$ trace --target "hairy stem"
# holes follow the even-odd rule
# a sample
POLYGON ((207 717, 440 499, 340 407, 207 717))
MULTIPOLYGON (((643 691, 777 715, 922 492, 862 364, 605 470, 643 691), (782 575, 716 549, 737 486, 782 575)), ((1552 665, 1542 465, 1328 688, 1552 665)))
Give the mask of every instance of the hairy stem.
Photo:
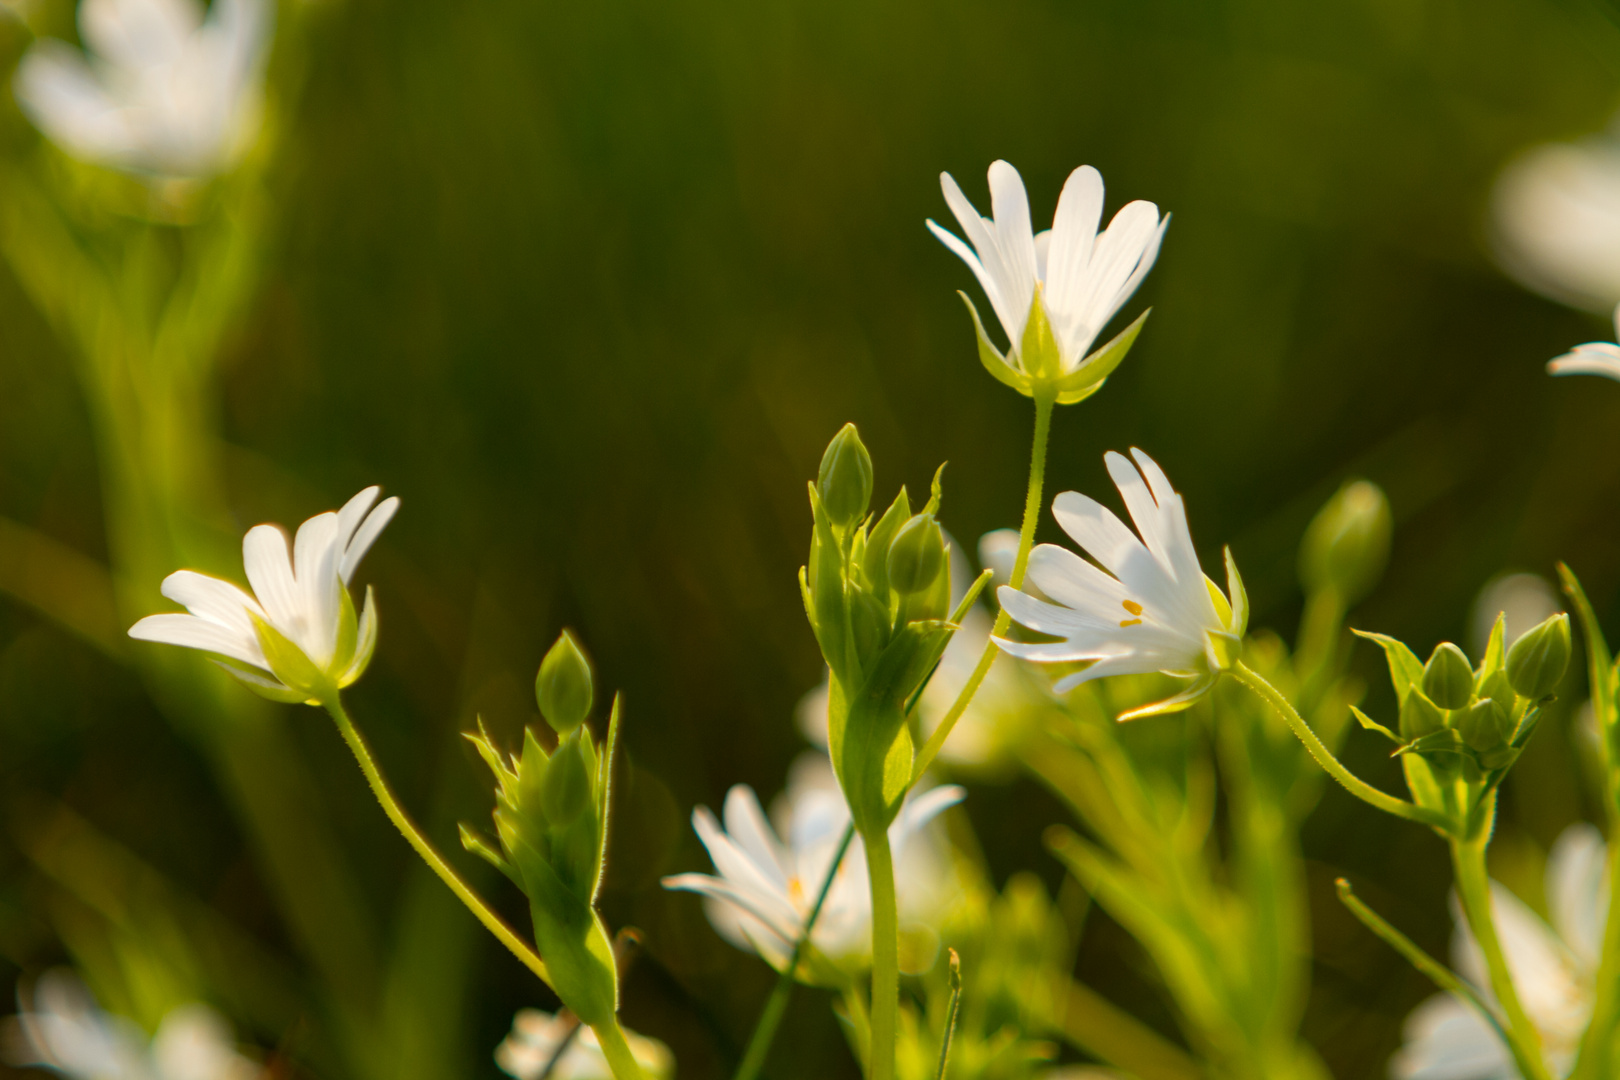
MULTIPOLYGON (((1034 429, 1030 465, 1019 545, 1009 584, 1014 590, 1022 587, 1041 509, 1046 457, 1054 399, 1036 397, 1034 429)), ((939 753, 950 733, 971 702, 1000 652, 994 641, 990 640, 973 671, 954 702, 917 756, 913 771, 913 780, 921 776, 939 753)), ((1010 617, 1003 611, 997 615, 992 631, 992 638, 1005 634, 1010 625, 1010 617)))
POLYGON ((1501 1006, 1507 1022, 1508 1045, 1522 1076, 1529 1080, 1553 1080, 1542 1056, 1540 1035, 1526 1013, 1518 996, 1493 919, 1485 854, 1488 833, 1480 828, 1467 837, 1452 838, 1451 845, 1456 890, 1471 929, 1487 963, 1492 990, 1501 1006))
POLYGON ((1397 816, 1446 831, 1451 830, 1451 820, 1443 814, 1390 795, 1376 788, 1357 777, 1338 761, 1290 702, 1269 682, 1239 661, 1230 670, 1230 674, 1267 702, 1285 721, 1324 770, 1352 794, 1375 807, 1397 816))
POLYGON ((544 962, 456 873, 436 851, 399 804, 377 766, 362 736, 349 717, 338 695, 334 694, 324 705, 358 762, 385 813, 415 851, 487 929, 535 974, 549 985, 549 978, 544 962))

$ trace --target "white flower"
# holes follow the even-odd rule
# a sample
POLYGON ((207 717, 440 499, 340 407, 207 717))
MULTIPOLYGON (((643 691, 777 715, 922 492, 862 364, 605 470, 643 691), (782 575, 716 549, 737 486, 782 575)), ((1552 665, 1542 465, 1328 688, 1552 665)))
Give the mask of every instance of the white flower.
MULTIPOLYGON (((1492 881, 1492 911, 1521 1004, 1541 1036, 1548 1063, 1556 1075, 1566 1075, 1573 1062, 1592 1011, 1596 979, 1609 900, 1606 875, 1606 849, 1600 833, 1588 823, 1566 828, 1548 857, 1545 884, 1551 927, 1503 886, 1492 881)), ((1405 1044, 1390 1062, 1390 1075, 1397 1080, 1518 1080, 1519 1072, 1497 1033, 1471 1008, 1451 995, 1439 995, 1419 1006, 1406 1021, 1405 1044)), ((1452 952, 1458 971, 1491 1002, 1485 960, 1462 915, 1458 911, 1452 952)))
MULTIPOLYGON (((664 878, 665 888, 696 892, 708 898, 707 912, 717 931, 739 948, 755 952, 778 970, 786 966, 851 817, 824 755, 809 754, 795 769, 779 815, 786 845, 769 823, 752 788, 742 784, 730 788, 724 807, 724 831, 706 806, 694 810, 693 823, 720 876, 687 873, 664 878)), ((888 830, 894 854, 903 939, 938 942, 936 923, 955 901, 957 889, 923 828, 933 817, 965 796, 962 788, 944 785, 912 796, 888 830)), ((805 973, 808 981, 832 985, 850 977, 870 963, 871 912, 868 871, 862 842, 857 835, 840 865, 811 936, 814 955, 807 957, 805 973)))
POLYGON ((1105 230, 1098 232, 1103 204, 1103 181, 1096 169, 1085 165, 1071 173, 1060 196, 1052 229, 1034 234, 1024 185, 1014 166, 998 160, 988 168, 993 218, 981 218, 949 173, 940 176, 945 197, 969 243, 928 220, 928 228, 976 274, 1010 342, 1005 357, 980 337, 995 358, 1018 375, 1054 378, 1078 372, 1098 334, 1135 291, 1154 264, 1169 217, 1160 219, 1156 205, 1140 200, 1122 207, 1105 230), (1057 345, 1057 371, 1038 372, 1038 358, 1021 356, 1026 324, 1038 299, 1057 345))
POLYGON ((1504 168, 1492 194, 1491 221, 1495 253, 1502 268, 1526 287, 1560 302, 1603 313, 1620 301, 1620 140, 1613 131, 1579 143, 1541 145, 1504 168))
POLYGON ((198 1003, 183 1005, 169 1012, 152 1038, 130 1020, 103 1012, 75 975, 62 969, 45 973, 35 985, 31 1003, 19 992, 20 1014, 6 1022, 6 1057, 13 1065, 47 1067, 76 1080, 251 1080, 264 1074, 261 1067, 236 1051, 228 1025, 211 1009, 198 1003))
POLYGON ((1227 553, 1229 599, 1201 570, 1190 535, 1182 500, 1155 462, 1134 448, 1135 465, 1117 453, 1106 454, 1107 467, 1141 536, 1134 534, 1110 511, 1086 496, 1068 491, 1056 497, 1052 509, 1059 524, 1103 569, 1058 546, 1043 544, 1032 550, 1027 579, 1054 602, 1044 601, 1004 586, 997 592, 1002 605, 1014 620, 1033 631, 1063 639, 1045 644, 996 639, 1002 650, 1034 662, 1090 662, 1088 668, 1060 679, 1053 689, 1062 694, 1083 682, 1109 675, 1160 672, 1193 681, 1188 689, 1164 701, 1125 713, 1121 720, 1184 708, 1212 686, 1218 673, 1230 665, 1247 627, 1247 599, 1231 556, 1227 553))
POLYGON ((392 497, 373 507, 380 490, 373 485, 353 497, 340 511, 323 513, 306 521, 299 529, 290 552, 287 535, 276 525, 257 525, 246 534, 243 544, 245 574, 255 594, 251 596, 234 584, 191 571, 173 572, 162 584, 162 594, 187 608, 192 614, 158 614, 141 619, 128 632, 133 638, 194 648, 217 655, 222 666, 257 691, 280 701, 317 700, 328 684, 346 688, 364 672, 375 648, 377 626, 370 588, 358 621, 346 587, 364 555, 396 512, 400 500, 392 497))
MULTIPOLYGON (((523 1009, 516 1014, 511 1033, 495 1051, 495 1060, 502 1071, 521 1080, 538 1080, 556 1053, 561 1042, 576 1026, 564 1018, 535 1009, 523 1009)), ((553 1080, 613 1080, 613 1074, 594 1031, 587 1026, 580 1025, 550 1073, 553 1080)), ((653 1078, 667 1078, 674 1074, 673 1056, 662 1042, 625 1030, 626 1041, 639 1065, 653 1078)))
POLYGON ((267 0, 216 0, 206 12, 198 0, 83 0, 79 10, 80 31, 89 55, 51 38, 38 41, 21 60, 14 81, 14 95, 28 118, 65 151, 84 160, 133 172, 175 177, 206 177, 229 168, 255 131, 260 72, 273 10, 267 0))
MULTIPOLYGON (((1547 369, 1551 375, 1593 374, 1620 380, 1620 345, 1608 342, 1593 342, 1578 346, 1570 352, 1548 362, 1547 369)), ((1620 306, 1616 306, 1614 314, 1618 336, 1620 336, 1620 306)))

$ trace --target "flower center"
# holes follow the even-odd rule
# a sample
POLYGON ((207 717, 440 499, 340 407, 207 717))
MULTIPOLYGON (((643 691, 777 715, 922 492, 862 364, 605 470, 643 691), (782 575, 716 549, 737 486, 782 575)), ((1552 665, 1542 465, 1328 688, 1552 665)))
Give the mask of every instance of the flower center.
POLYGON ((1122 620, 1119 624, 1122 628, 1141 624, 1144 620, 1140 617, 1143 612, 1143 606, 1132 600, 1127 599, 1122 602, 1122 606, 1133 618, 1122 620))

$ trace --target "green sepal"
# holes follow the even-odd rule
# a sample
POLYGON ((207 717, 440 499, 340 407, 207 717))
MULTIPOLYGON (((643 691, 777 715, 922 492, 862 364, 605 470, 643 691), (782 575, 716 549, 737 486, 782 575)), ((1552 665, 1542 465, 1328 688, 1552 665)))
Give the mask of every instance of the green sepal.
POLYGON ((1032 295, 1030 308, 1017 350, 1019 367, 1027 374, 1033 386, 1050 385, 1062 378, 1062 361, 1061 350, 1045 310, 1041 285, 1037 283, 1032 295))
POLYGON ((1231 550, 1229 546, 1224 549, 1224 553, 1228 582, 1228 593, 1230 609, 1229 629, 1241 640, 1246 633, 1250 611, 1246 590, 1231 550))
POLYGON ((548 827, 555 830, 566 830, 575 823, 593 801, 592 778, 588 775, 580 748, 581 736, 588 737, 583 728, 576 727, 560 744, 550 760, 542 786, 541 801, 548 827))
POLYGON ((616 693, 611 710, 606 740, 597 762, 596 790, 597 798, 597 817, 600 833, 598 840, 596 881, 591 898, 594 903, 600 891, 606 860, 606 849, 612 802, 612 778, 621 716, 622 696, 616 693))
POLYGON ((1027 396, 1033 396, 1033 387, 1029 376, 1017 368, 995 348, 987 335, 975 305, 965 292, 959 291, 959 295, 968 309, 974 325, 981 362, 985 369, 997 380, 1027 396))
POLYGON ((348 589, 340 586, 340 607, 338 631, 333 656, 330 667, 332 671, 342 673, 346 676, 355 659, 358 637, 357 632, 358 622, 356 610, 348 589))
POLYGON ((841 553, 828 516, 812 483, 809 488, 814 520, 808 581, 814 615, 813 627, 824 657, 830 667, 846 678, 856 674, 849 633, 841 553))
POLYGON ((875 595, 881 598, 886 597, 889 591, 889 584, 887 572, 887 558, 895 534, 911 517, 908 493, 903 485, 894 501, 872 529, 862 549, 860 560, 867 581, 875 595))
POLYGON ((1463 745, 1456 733, 1450 729, 1442 728, 1407 742, 1395 752, 1395 756, 1413 753, 1421 754, 1444 753, 1463 754, 1463 745))
POLYGON ((1435 732, 1445 730, 1446 718, 1445 712, 1428 699, 1421 690, 1414 686, 1409 691, 1400 705, 1398 727, 1403 740, 1409 743, 1423 738, 1435 732))
POLYGON ((266 620, 253 612, 249 612, 261 648, 265 655, 269 669, 289 689, 302 694, 308 704, 319 704, 337 690, 335 681, 315 665, 303 651, 266 620))
POLYGON ((1411 650, 1402 642, 1386 635, 1352 629, 1353 634, 1381 645, 1386 655, 1392 680, 1399 701, 1404 703, 1408 694, 1413 687, 1421 684, 1423 675, 1423 664, 1411 650))
POLYGON ((1140 332, 1151 309, 1147 309, 1125 329, 1104 346, 1090 354, 1073 370, 1056 381, 1056 403, 1065 405, 1077 403, 1094 394, 1125 358, 1140 332))
POLYGON ((1355 705, 1351 705, 1350 710, 1361 726, 1365 729, 1378 732, 1398 744, 1403 744, 1403 740, 1394 732, 1373 720, 1369 717, 1355 705))
POLYGON ((464 849, 484 859, 500 871, 521 889, 522 882, 517 872, 497 849, 498 840, 493 844, 465 822, 458 824, 460 839, 464 849))
POLYGON ((611 946, 605 930, 588 899, 570 890, 538 851, 522 841, 511 854, 529 899, 537 949, 545 961, 551 986, 563 1003, 585 1022, 593 1027, 612 1020, 617 1008, 617 973, 611 946))
POLYGON ((1505 657, 1505 613, 1499 612, 1494 622, 1481 663, 1475 674, 1476 693, 1482 696, 1493 696, 1485 688, 1488 681, 1503 669, 1505 657))

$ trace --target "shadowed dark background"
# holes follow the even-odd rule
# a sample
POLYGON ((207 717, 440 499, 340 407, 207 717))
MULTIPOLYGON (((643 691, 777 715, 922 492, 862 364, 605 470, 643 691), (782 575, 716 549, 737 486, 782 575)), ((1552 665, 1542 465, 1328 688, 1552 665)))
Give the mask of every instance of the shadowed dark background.
MULTIPOLYGON (((649 948, 627 987, 627 1024, 672 1044, 686 1078, 725 1074, 770 981, 766 967, 713 938, 695 900, 660 891, 659 874, 707 866, 685 817, 739 781, 774 794, 801 746, 791 710, 821 672, 794 578, 809 538, 804 485, 836 427, 853 419, 873 452, 881 498, 947 460, 943 520, 959 539, 1017 522, 1029 439, 1029 405, 984 374, 955 289, 980 297, 968 271, 923 230, 926 216, 948 223, 937 174, 948 169, 985 208, 984 168, 1002 156, 1024 173, 1037 222, 1048 221, 1065 175, 1084 162, 1103 171, 1109 209, 1142 197, 1175 214, 1158 265, 1129 311, 1155 307, 1134 353, 1097 397, 1057 414, 1047 490, 1106 491, 1102 451, 1143 446, 1182 488, 1206 556, 1231 542, 1262 623, 1291 634, 1299 610, 1292 552, 1309 514, 1349 474, 1384 485, 1398 521, 1389 573, 1352 621, 1428 647, 1465 634, 1469 600, 1496 571, 1576 566, 1606 620, 1619 619, 1620 386, 1545 377, 1542 362, 1607 325, 1524 293, 1491 266, 1482 223, 1493 174, 1522 147, 1602 127, 1620 96, 1620 29, 1610 8, 1587 0, 1444 0, 792 3, 349 0, 322 8, 272 184, 283 217, 258 301, 229 344, 226 409, 231 491, 241 523, 298 521, 377 481, 405 505, 363 572, 381 599, 379 659, 350 701, 398 789, 445 849, 456 849, 454 822, 487 814, 485 771, 457 734, 481 716, 507 740, 535 718, 530 680, 549 640, 571 625, 626 703, 624 743, 632 768, 604 906, 611 923, 642 926, 649 948)), ((0 985, 60 959, 23 846, 32 807, 57 801, 276 951, 284 935, 204 762, 161 719, 130 672, 20 603, 0 601, 0 985)), ((1330 882, 1340 872, 1434 953, 1448 948, 1447 872, 1438 841, 1330 791, 1307 829, 1319 960, 1305 1032, 1342 1080, 1380 1076, 1405 1014, 1429 988, 1339 909, 1330 882)), ((0 269, 0 513, 95 559, 104 547, 90 423, 57 341, 0 269)), ((470 1075, 495 1076, 489 1055, 519 1005, 554 1005, 469 918, 448 917, 445 948, 474 954, 423 977, 413 1003, 470 1075)), ((321 716, 285 710, 379 911, 395 907, 409 860, 321 716)), ((1502 847, 1549 842, 1583 809, 1567 724, 1547 728, 1512 781, 1502 847)), ((1039 834, 1064 811, 1030 781, 973 791, 967 803, 998 882, 1022 866, 1059 881, 1039 834)), ((1097 915, 1081 952, 1081 978, 1167 1032, 1174 1023, 1127 936, 1097 915)), ((854 1075, 840 1032, 817 994, 802 993, 782 1037, 772 1076, 854 1075)), ((1378 747, 1352 739, 1349 761, 1377 783, 1398 783, 1378 747)), ((516 919, 516 897, 485 875, 481 882, 516 919)), ((7 142, 34 138, 8 104, 7 142)), ((1366 648, 1356 658, 1376 689, 1379 658, 1366 648)), ((0 24, 7 58, 29 38, 0 24)))

